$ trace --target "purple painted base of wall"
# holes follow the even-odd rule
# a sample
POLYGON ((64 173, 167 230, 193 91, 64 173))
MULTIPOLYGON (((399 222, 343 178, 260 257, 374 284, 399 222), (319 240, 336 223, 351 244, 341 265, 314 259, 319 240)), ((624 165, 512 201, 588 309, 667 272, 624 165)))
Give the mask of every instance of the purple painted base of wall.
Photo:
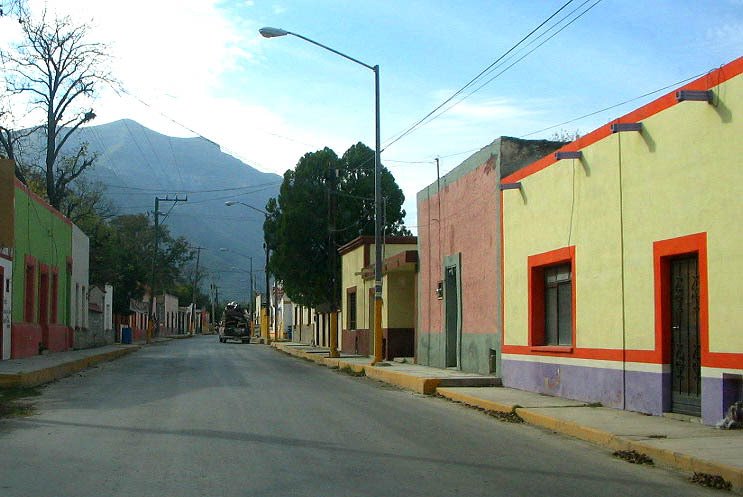
POLYGON ((663 412, 663 389, 664 375, 657 373, 627 372, 624 381, 626 385, 626 407, 623 402, 623 372, 619 370, 510 360, 503 360, 503 382, 504 386, 587 402, 599 402, 604 406, 659 415, 663 412))
POLYGON ((743 401, 743 375, 729 374, 723 374, 721 378, 702 378, 702 420, 704 424, 715 424, 724 418, 729 406, 738 401, 743 401))
MULTIPOLYGON (((603 406, 657 415, 668 412, 671 406, 670 391, 670 378, 668 373, 653 373, 629 371, 623 374, 622 370, 510 360, 504 359, 502 371, 503 386, 586 402, 600 402, 603 406), (623 384, 626 388, 626 406, 623 401, 623 384)), ((741 375, 725 374, 720 378, 702 378, 702 423, 709 425, 713 425, 723 418, 729 406, 736 401, 743 400, 743 379, 741 375)))

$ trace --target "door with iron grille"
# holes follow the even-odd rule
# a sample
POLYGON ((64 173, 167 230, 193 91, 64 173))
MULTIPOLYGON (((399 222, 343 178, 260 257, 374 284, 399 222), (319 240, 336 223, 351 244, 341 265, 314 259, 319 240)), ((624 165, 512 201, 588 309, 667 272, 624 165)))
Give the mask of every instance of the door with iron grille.
POLYGON ((701 352, 699 332, 699 284, 697 255, 692 255, 670 260, 671 336, 671 381, 672 385, 671 398, 671 411, 699 417, 701 410, 701 352))

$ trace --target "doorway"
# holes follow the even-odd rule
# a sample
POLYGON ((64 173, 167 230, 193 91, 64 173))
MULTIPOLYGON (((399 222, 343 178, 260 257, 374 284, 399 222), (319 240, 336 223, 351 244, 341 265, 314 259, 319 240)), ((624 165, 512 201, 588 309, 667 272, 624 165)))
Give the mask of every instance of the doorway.
POLYGON ((669 264, 670 330, 667 330, 671 338, 671 412, 695 416, 701 416, 701 349, 699 327, 699 307, 700 309, 698 258, 697 254, 670 259, 669 264))
POLYGON ((459 311, 459 277, 458 266, 449 266, 445 268, 444 292, 445 308, 445 367, 449 367, 460 368, 459 359, 459 348, 461 329, 459 311))

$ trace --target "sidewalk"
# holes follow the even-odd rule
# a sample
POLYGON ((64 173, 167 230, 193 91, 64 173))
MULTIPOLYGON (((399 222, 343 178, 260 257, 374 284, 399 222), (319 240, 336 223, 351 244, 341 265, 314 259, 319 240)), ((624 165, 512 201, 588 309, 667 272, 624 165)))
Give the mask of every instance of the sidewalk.
POLYGON ((328 358, 328 349, 308 346, 290 342, 273 342, 272 346, 288 354, 330 367, 347 368, 372 378, 420 393, 437 394, 454 401, 490 411, 515 413, 527 423, 615 450, 633 450, 651 457, 657 464, 671 467, 691 473, 697 472, 720 476, 732 484, 733 490, 743 494, 743 430, 720 430, 693 422, 593 406, 580 402, 502 387, 496 378, 405 363, 384 363, 372 367, 370 357, 348 356, 335 359, 328 358))
MULTIPOLYGON (((125 345, 116 344, 101 347, 53 353, 21 359, 13 359, 0 362, 0 388, 23 387, 30 387, 44 384, 75 373, 102 362, 111 361, 140 349, 142 345, 138 344, 125 345)), ((168 338, 158 338, 154 342, 170 340, 168 338)))

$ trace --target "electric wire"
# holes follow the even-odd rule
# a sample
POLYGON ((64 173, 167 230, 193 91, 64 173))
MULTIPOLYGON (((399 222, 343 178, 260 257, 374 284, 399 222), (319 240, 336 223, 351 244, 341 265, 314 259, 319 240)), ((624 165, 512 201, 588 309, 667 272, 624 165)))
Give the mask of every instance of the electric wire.
POLYGON ((397 133, 387 140, 384 146, 385 150, 406 136, 411 133, 425 122, 438 111, 475 83, 509 54, 515 50, 523 43, 575 0, 569 0, 520 40, 463 86, 422 118, 401 132, 397 133))

